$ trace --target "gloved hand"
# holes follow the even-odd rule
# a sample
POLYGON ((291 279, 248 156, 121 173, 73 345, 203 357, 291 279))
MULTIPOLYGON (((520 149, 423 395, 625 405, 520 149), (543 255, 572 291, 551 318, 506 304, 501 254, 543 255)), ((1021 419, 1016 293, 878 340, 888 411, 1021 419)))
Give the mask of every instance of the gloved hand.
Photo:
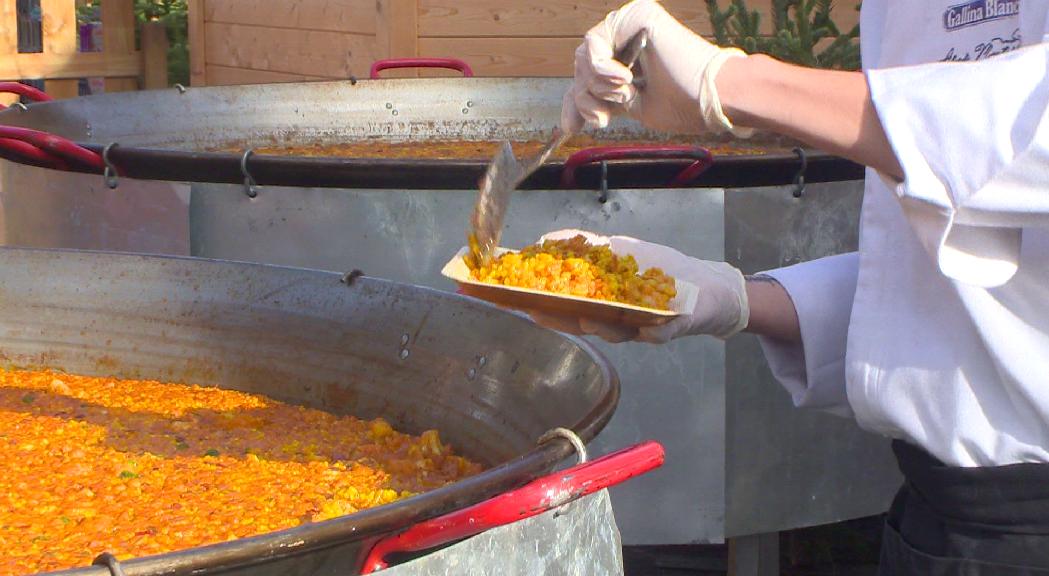
POLYGON ((586 125, 593 128, 605 128, 614 112, 625 112, 646 126, 660 131, 690 133, 730 131, 741 137, 748 137, 753 131, 733 126, 722 111, 714 81, 723 64, 730 58, 745 57, 746 53, 734 48, 721 48, 707 41, 680 23, 655 0, 635 0, 608 14, 607 18, 590 30, 575 55, 575 81, 563 100, 561 129, 570 133, 579 132, 586 125), (614 53, 640 30, 648 31, 649 42, 638 63, 647 83, 643 89, 638 90, 632 85, 633 73, 614 59, 614 53))
POLYGON ((693 310, 661 326, 634 328, 606 324, 583 318, 556 316, 537 311, 528 311, 536 322, 551 329, 578 335, 594 334, 610 342, 622 342, 633 340, 655 343, 664 343, 681 336, 705 334, 725 339, 743 330, 749 324, 749 309, 744 277, 738 269, 726 263, 691 258, 672 248, 624 236, 605 237, 579 230, 561 230, 543 236, 539 241, 565 239, 583 234, 591 244, 608 244, 614 253, 622 255, 633 255, 642 270, 653 267, 661 268, 667 274, 695 285, 698 289, 698 296, 693 310))

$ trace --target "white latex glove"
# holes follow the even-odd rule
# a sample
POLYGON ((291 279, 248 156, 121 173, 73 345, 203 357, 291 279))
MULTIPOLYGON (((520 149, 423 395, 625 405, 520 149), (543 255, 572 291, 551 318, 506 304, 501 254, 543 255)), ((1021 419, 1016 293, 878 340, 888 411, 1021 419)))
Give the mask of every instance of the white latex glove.
POLYGON ((590 30, 575 55, 575 81, 563 100, 561 128, 573 134, 584 127, 605 128, 614 113, 625 112, 649 128, 669 132, 692 133, 730 131, 741 137, 749 137, 753 130, 735 127, 723 113, 714 81, 724 62, 731 58, 745 57, 745 53, 735 48, 721 48, 696 35, 672 16, 655 0, 635 0, 608 14, 606 19, 590 30), (633 73, 614 59, 614 53, 640 30, 648 30, 649 42, 637 63, 648 84, 640 91, 632 85, 633 73))
POLYGON ((528 311, 536 322, 551 329, 579 335, 596 335, 610 342, 622 342, 633 340, 654 343, 664 343, 679 337, 703 334, 725 339, 743 330, 749 324, 749 307, 743 274, 736 268, 726 263, 691 258, 672 248, 624 236, 602 236, 579 230, 560 230, 543 236, 539 241, 566 239, 582 234, 592 244, 606 244, 618 255, 633 255, 642 270, 656 266, 673 277, 692 283, 699 289, 694 309, 664 325, 638 329, 601 323, 583 318, 557 316, 537 311, 528 311))

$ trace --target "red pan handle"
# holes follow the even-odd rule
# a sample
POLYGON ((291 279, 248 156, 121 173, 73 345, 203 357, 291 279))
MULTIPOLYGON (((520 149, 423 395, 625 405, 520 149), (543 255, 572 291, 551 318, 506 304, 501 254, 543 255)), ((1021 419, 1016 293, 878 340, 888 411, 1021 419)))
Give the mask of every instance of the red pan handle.
MULTIPOLYGON (((28 162, 35 165, 58 169, 66 169, 66 164, 60 158, 32 144, 21 139, 9 138, 0 138, 0 157, 19 162, 28 162)), ((18 82, 0 82, 0 93, 9 93, 21 96, 35 102, 43 102, 53 100, 48 94, 34 87, 18 82)), ((0 105, 0 110, 5 109, 4 105, 0 105)))
MULTIPOLYGON (((0 93, 13 93, 35 102, 41 102, 50 101, 53 99, 44 92, 31 86, 17 82, 0 82, 0 93)), ((6 107, 0 105, 0 110, 6 107)))
POLYGON ((456 70, 462 73, 464 77, 472 77, 473 73, 472 69, 465 61, 454 58, 396 58, 376 61, 372 64, 370 71, 370 79, 378 79, 381 71, 389 69, 410 68, 439 68, 456 70))
POLYGON ((650 441, 612 453, 601 458, 535 480, 518 489, 507 492, 473 506, 417 524, 398 534, 380 539, 368 554, 361 573, 370 574, 389 567, 385 559, 392 553, 422 551, 472 536, 496 527, 506 525, 535 516, 652 470, 662 465, 665 457, 663 446, 650 441))
POLYGON ((60 170, 68 170, 68 165, 60 159, 29 143, 19 140, 7 138, 0 138, 0 157, 9 160, 20 163, 24 163, 36 166, 60 170))
POLYGON ((58 167, 70 162, 90 168, 100 173, 104 171, 105 164, 101 155, 85 148, 68 139, 44 132, 25 128, 9 126, 0 126, 0 152, 9 152, 31 159, 44 160, 48 167, 58 167), (36 147, 36 152, 29 151, 28 146, 36 147))
POLYGON ((576 188, 576 170, 583 165, 613 160, 662 160, 691 159, 696 161, 683 170, 670 182, 669 187, 676 187, 688 184, 705 171, 713 164, 713 156, 709 150, 696 146, 612 146, 588 148, 572 154, 565 162, 560 184, 564 188, 576 188))

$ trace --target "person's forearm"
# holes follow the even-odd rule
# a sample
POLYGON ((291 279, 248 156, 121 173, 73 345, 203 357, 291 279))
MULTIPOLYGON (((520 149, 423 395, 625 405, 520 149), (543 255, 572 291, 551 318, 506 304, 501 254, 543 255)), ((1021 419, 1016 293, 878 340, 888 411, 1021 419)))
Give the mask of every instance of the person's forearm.
POLYGON ((750 311, 749 323, 744 331, 794 344, 801 343, 800 326, 795 306, 786 290, 773 277, 758 275, 746 277, 746 289, 750 311))
POLYGON ((826 152, 850 159, 899 179, 903 177, 900 165, 891 148, 871 100, 865 76, 861 73, 813 69, 786 64, 764 55, 753 55, 746 58, 732 59, 725 64, 716 78, 716 84, 723 111, 734 124, 775 132, 798 140, 826 152))

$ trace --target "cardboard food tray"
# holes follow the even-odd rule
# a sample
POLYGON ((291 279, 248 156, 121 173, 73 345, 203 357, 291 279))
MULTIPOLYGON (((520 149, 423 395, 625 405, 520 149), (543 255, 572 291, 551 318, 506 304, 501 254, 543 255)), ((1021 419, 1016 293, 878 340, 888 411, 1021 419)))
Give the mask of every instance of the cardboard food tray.
MULTIPOLYGON (((456 282, 464 294, 506 307, 524 311, 533 310, 564 316, 586 318, 610 324, 638 327, 661 325, 693 309, 699 292, 696 286, 680 279, 675 279, 677 295, 671 302, 669 311, 583 297, 573 296, 531 289, 485 283, 472 279, 464 258, 469 252, 469 247, 464 247, 442 268, 442 275, 456 282)), ((495 255, 500 255, 512 250, 499 247, 495 255)))

